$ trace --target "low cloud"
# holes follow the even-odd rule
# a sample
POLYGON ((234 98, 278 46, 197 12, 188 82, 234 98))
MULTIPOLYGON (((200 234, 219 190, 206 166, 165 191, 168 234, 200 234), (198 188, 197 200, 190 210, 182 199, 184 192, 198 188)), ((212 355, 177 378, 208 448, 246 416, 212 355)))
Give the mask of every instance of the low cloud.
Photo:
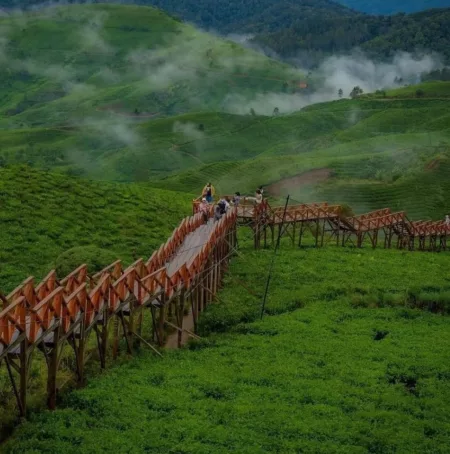
POLYGON ((136 147, 143 144, 143 140, 132 123, 122 119, 116 118, 104 118, 100 119, 96 118, 87 118, 79 125, 94 132, 96 137, 105 142, 114 144, 118 146, 132 147, 136 147))
POLYGON ((441 59, 436 55, 426 55, 420 58, 415 58, 412 54, 403 52, 399 53, 389 62, 376 62, 368 58, 362 52, 356 51, 352 54, 345 56, 333 56, 326 59, 315 72, 313 76, 322 81, 320 86, 316 88, 315 92, 310 94, 297 93, 293 94, 277 93, 273 92, 267 93, 259 93, 250 97, 229 93, 224 102, 224 109, 230 113, 241 114, 248 114, 251 107, 258 114, 270 116, 277 107, 281 114, 294 112, 301 109, 307 105, 339 99, 338 92, 342 88, 343 97, 349 97, 350 93, 355 86, 359 86, 365 93, 402 86, 402 85, 418 83, 422 73, 431 71, 442 67, 441 59))
POLYGON ((362 52, 355 52, 351 55, 345 56, 334 56, 327 59, 322 63, 318 71, 319 74, 325 76, 325 88, 335 90, 342 89, 346 97, 355 86, 359 86, 366 92, 373 92, 379 89, 391 88, 400 85, 396 80, 403 79, 403 84, 410 83, 419 83, 421 73, 430 71, 442 67, 442 63, 439 57, 433 54, 427 55, 420 58, 415 58, 412 54, 404 52, 398 52, 390 62, 375 62, 366 57, 362 52))
POLYGON ((173 133, 182 133, 185 138, 192 140, 198 140, 203 139, 205 135, 204 132, 199 129, 199 125, 195 124, 191 122, 184 123, 176 121, 173 126, 173 133))

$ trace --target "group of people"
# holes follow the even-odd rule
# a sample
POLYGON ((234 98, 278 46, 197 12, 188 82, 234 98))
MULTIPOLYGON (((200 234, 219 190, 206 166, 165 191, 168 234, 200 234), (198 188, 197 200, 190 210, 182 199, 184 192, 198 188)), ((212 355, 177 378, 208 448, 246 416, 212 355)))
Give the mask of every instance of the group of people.
MULTIPOLYGON (((214 221, 218 221, 228 210, 231 206, 235 207, 239 206, 241 200, 241 196, 240 192, 235 192, 235 193, 231 200, 228 196, 222 197, 214 207, 214 221)), ((199 206, 199 212, 202 213, 205 223, 209 221, 210 208, 213 202, 216 190, 210 182, 203 187, 201 204, 199 206)), ((254 198, 246 198, 254 200, 255 205, 263 202, 263 189, 261 185, 256 191, 254 198)))

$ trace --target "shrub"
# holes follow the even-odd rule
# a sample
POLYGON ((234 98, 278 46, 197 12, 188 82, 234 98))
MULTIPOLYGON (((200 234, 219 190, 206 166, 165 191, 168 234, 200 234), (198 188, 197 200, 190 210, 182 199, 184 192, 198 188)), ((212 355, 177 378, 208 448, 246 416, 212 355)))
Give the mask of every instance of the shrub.
POLYGON ((82 246, 80 247, 75 247, 68 250, 59 255, 55 262, 55 266, 58 277, 63 277, 67 275, 83 263, 87 264, 89 272, 92 273, 99 271, 119 258, 117 254, 109 250, 103 249, 93 246, 82 246))

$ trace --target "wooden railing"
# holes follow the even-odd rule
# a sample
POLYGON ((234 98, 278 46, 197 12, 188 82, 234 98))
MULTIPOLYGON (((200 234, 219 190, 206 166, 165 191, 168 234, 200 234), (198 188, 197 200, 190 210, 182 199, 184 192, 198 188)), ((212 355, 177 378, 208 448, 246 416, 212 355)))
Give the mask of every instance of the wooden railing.
MULTIPOLYGON (((175 303, 177 311, 183 312, 185 298, 199 294, 195 286, 202 282, 208 292, 214 295, 213 283, 218 288, 217 280, 221 278, 222 262, 229 260, 230 250, 235 243, 237 210, 231 210, 219 221, 212 224, 200 247, 169 277, 167 267, 177 255, 182 253, 181 246, 188 236, 204 224, 204 217, 200 214, 185 218, 173 232, 167 241, 146 261, 139 259, 124 270, 121 261, 117 261, 90 276, 84 263, 64 278, 59 280, 54 269, 35 287, 33 277, 29 277, 6 297, 0 315, 0 365, 3 360, 20 374, 20 386, 16 385, 11 373, 11 378, 21 415, 25 414, 30 362, 29 358, 37 346, 44 352, 48 369, 48 403, 50 408, 54 408, 56 400, 56 377, 59 360, 59 351, 64 342, 68 342, 74 350, 79 381, 83 381, 83 371, 86 358, 86 345, 90 332, 96 331, 101 367, 105 367, 105 357, 107 353, 108 325, 111 319, 116 319, 113 357, 117 355, 118 341, 118 323, 122 324, 123 332, 130 354, 131 350, 130 336, 134 335, 144 341, 138 332, 142 324, 142 308, 151 307, 154 328, 153 337, 161 346, 164 342, 164 327, 167 322, 166 318, 167 308, 175 303), (140 323, 136 323, 134 318, 138 312, 140 323), (204 274, 208 276, 208 280, 203 283, 204 274), (208 269, 214 264, 214 271, 208 269)), ((202 303, 194 301, 197 312, 212 298, 202 295, 202 303)), ((176 319, 177 329, 182 330, 182 318, 176 319)))
MULTIPOLYGON (((90 276, 87 265, 83 264, 61 280, 53 269, 36 287, 32 276, 28 278, 3 299, 3 306, 0 315, 0 365, 6 362, 21 415, 25 415, 31 353, 39 349, 44 353, 48 370, 48 406, 54 408, 56 401, 56 377, 62 344, 67 343, 74 349, 78 380, 82 384, 87 344, 91 331, 96 333, 100 365, 105 368, 108 345, 110 321, 114 320, 112 355, 116 358, 120 339, 125 338, 128 352, 132 352, 131 337, 153 348, 140 334, 144 307, 151 309, 153 342, 164 345, 165 325, 178 329, 178 346, 182 343, 184 303, 190 300, 192 317, 195 325, 199 314, 214 297, 232 251, 236 245, 236 228, 238 221, 251 227, 254 232, 255 246, 259 247, 262 234, 266 245, 266 230, 271 229, 273 243, 274 227, 278 225, 281 234, 290 235, 295 245, 297 233, 301 244, 302 235, 308 228, 315 237, 317 246, 324 244, 324 233, 328 232, 344 245, 355 236, 356 246, 361 247, 367 237, 376 248, 379 232, 383 233, 386 247, 390 247, 392 238, 396 234, 398 247, 418 248, 424 250, 446 250, 450 227, 443 222, 422 221, 410 222, 405 212, 391 213, 388 208, 356 216, 346 217, 341 206, 322 203, 287 206, 286 213, 283 207, 273 207, 265 200, 258 204, 242 197, 239 207, 230 209, 219 221, 209 225, 207 229, 199 230, 205 223, 203 215, 198 212, 198 198, 193 201, 194 215, 186 218, 176 227, 167 241, 146 260, 139 259, 125 269, 119 260, 90 276), (205 233, 201 243, 195 247, 195 252, 184 255, 183 244, 190 235, 195 235, 197 230, 205 233), (173 307, 174 324, 167 319, 168 309, 173 307), (17 371, 20 376, 20 386, 16 385, 12 371, 17 371), (169 266, 173 261, 175 267, 168 274, 169 266)), ((214 213, 211 205, 209 216, 214 213)))

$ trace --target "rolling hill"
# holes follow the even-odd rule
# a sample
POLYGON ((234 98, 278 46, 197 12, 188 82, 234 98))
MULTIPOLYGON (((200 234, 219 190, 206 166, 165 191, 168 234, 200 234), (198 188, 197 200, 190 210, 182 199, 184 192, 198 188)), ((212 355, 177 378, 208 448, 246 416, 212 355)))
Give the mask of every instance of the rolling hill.
MULTIPOLYGON (((352 97, 347 85, 333 85, 329 94, 317 76, 306 77, 295 68, 194 28, 152 7, 95 4, 54 7, 0 17, 0 264, 0 288, 5 294, 31 273, 38 280, 54 267, 60 277, 85 261, 91 273, 119 257, 126 264, 151 254, 191 210, 191 200, 209 180, 222 193, 252 194, 262 184, 273 205, 290 193, 292 203, 325 201, 350 205, 357 214, 384 207, 407 211, 411 220, 441 219, 450 209, 450 82, 429 82, 388 90, 374 84, 373 91, 352 97), (338 88, 346 89, 339 100, 338 88)), ((82 391, 59 393, 63 405, 55 412, 39 412, 45 399, 46 359, 42 354, 33 361, 29 382, 29 406, 35 413, 0 450, 6 453, 39 452, 175 452, 179 453, 346 452, 446 452, 450 439, 448 402, 450 370, 448 363, 450 296, 447 255, 394 250, 310 247, 308 233, 302 249, 293 248, 289 238, 283 239, 272 278, 265 319, 258 321, 273 249, 253 250, 252 229, 239 228, 239 250, 231 262, 217 301, 202 312, 198 328, 202 339, 156 360, 142 349, 131 359, 123 353, 117 365, 96 378, 93 363, 88 363, 89 385, 82 391)), ((9 434, 18 413, 4 362, 0 371, 0 437, 9 434)), ((65 349, 57 384, 73 379, 76 359, 65 349)), ((336 4, 332 14, 364 17, 336 4)), ((143 341, 152 342, 150 321, 142 330, 143 341)), ((326 0, 314 3, 327 9, 326 0)), ((416 31, 416 23, 404 33, 416 31)))
POLYGON ((293 68, 241 47, 231 42, 201 32, 170 17, 155 8, 114 5, 74 5, 47 8, 21 15, 12 14, 0 18, 2 71, 0 97, 0 128, 56 125, 81 128, 101 117, 121 115, 124 121, 181 113, 192 110, 219 110, 229 93, 241 96, 260 90, 281 91, 284 82, 303 80, 304 76, 293 68))
MULTIPOLYGON (((354 0, 342 1, 348 6, 329 0, 299 0, 295 2, 288 0, 255 0, 244 2, 237 0, 137 0, 135 3, 155 6, 184 21, 195 24, 206 30, 226 35, 238 42, 246 42, 248 46, 262 50, 271 55, 277 54, 280 58, 300 60, 303 66, 314 68, 326 57, 333 54, 350 52, 354 47, 360 47, 373 58, 379 60, 389 59, 399 51, 417 53, 438 52, 444 56, 446 63, 450 62, 449 8, 450 4, 441 0, 408 2, 408 9, 405 2, 388 3, 384 0, 373 2, 354 0), (404 10, 412 14, 399 14, 391 16, 378 16, 374 14, 389 13, 404 10), (427 8, 436 8, 423 11, 427 8)), ((204 68, 205 54, 210 46, 196 41, 198 53, 193 66, 204 68)), ((145 23, 157 19, 164 31, 173 29, 174 22, 157 14, 152 17, 147 11, 145 23)), ((135 68, 137 58, 148 68, 148 56, 134 55, 134 65, 127 61, 120 66, 142 71, 142 67, 135 68)), ((134 38, 142 40, 142 44, 152 41, 148 29, 144 27, 134 38)), ((101 70, 99 77, 110 80, 119 76, 107 66, 101 70)), ((142 17, 135 22, 129 10, 118 22, 139 23, 142 17)), ((99 29, 87 31, 82 42, 94 38, 99 29)), ((19 1, 21 7, 31 7, 42 2, 19 1)), ((0 0, 6 8, 16 3, 9 0, 0 0)), ((100 51, 111 50, 111 41, 109 47, 98 43, 100 51)), ((128 45, 119 39, 115 44, 122 48, 128 45)), ((134 106, 139 108, 138 98, 133 97, 134 106)), ((183 29, 189 35, 188 28, 179 26, 178 30, 183 29)), ((126 25, 124 29, 133 29, 135 25, 126 25)), ((174 109, 182 107, 175 104, 174 109)), ((107 30, 100 33, 107 35, 107 30)), ((172 97, 171 104, 176 103, 172 97)), ((54 26, 58 29, 58 21, 54 26)), ((185 54, 181 48, 179 53, 185 54)))
POLYGON ((301 58, 302 65, 314 66, 326 56, 338 52, 349 52, 352 48, 359 46, 376 59, 386 59, 400 51, 414 52, 419 51, 432 51, 441 53, 450 62, 449 8, 450 2, 441 0, 408 2, 398 2, 349 0, 340 2, 325 0, 298 0, 294 2, 287 0, 254 0, 250 2, 242 2, 238 0, 204 0, 200 2, 192 0, 150 0, 150 3, 206 29, 218 30, 221 34, 237 34, 240 40, 246 38, 247 42, 285 58, 299 58, 306 52, 308 58, 301 58), (413 14, 384 17, 375 15, 404 10, 413 14), (429 8, 446 8, 427 11, 420 11, 429 8), (374 15, 361 14, 362 10, 374 15))

